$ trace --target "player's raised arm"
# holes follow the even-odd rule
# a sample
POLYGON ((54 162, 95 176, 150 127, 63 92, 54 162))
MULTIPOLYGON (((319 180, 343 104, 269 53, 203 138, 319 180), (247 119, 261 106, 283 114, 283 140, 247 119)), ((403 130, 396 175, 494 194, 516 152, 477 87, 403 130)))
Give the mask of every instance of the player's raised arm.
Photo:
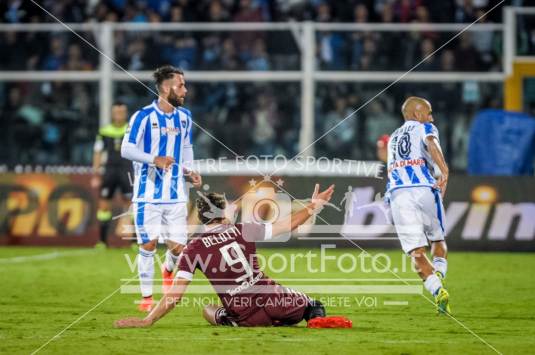
POLYGON ((320 185, 316 184, 311 200, 308 204, 304 205, 302 209, 279 221, 273 224, 272 229, 272 236, 275 237, 282 234, 289 233, 304 223, 313 215, 319 213, 324 205, 329 202, 333 194, 335 185, 332 185, 322 192, 319 193, 320 185))
POLYGON ((123 139, 121 147, 121 156, 126 159, 143 163, 152 164, 156 165, 159 168, 166 169, 174 163, 174 158, 167 156, 157 156, 150 154, 150 146, 145 147, 145 144, 150 145, 150 139, 146 142, 145 136, 150 135, 150 126, 147 133, 147 122, 150 122, 147 113, 146 115, 143 110, 135 113, 131 118, 128 129, 123 139))
POLYGON ((447 186, 448 179, 449 175, 449 169, 445 160, 437 139, 433 136, 426 136, 426 144, 429 152, 433 160, 438 166, 441 172, 441 176, 437 180, 435 187, 441 190, 442 197, 444 197, 447 186))
POLYGON ((170 312, 181 299, 191 281, 187 279, 178 277, 174 280, 173 284, 168 293, 165 294, 154 309, 143 319, 135 317, 122 319, 115 322, 114 324, 116 328, 136 328, 149 327, 170 312))

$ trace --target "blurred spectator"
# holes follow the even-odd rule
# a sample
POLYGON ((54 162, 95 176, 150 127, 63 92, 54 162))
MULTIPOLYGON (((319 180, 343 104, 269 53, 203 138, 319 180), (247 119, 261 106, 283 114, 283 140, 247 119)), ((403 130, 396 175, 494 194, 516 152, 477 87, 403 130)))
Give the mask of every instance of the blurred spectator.
POLYGON ((211 2, 208 9, 208 18, 207 20, 211 22, 225 22, 229 20, 229 15, 227 11, 223 6, 220 1, 216 0, 211 2))
POLYGON ((358 69, 364 71, 385 70, 386 68, 385 58, 378 55, 377 43, 371 34, 365 37, 363 44, 363 53, 359 62, 358 69))
POLYGON ((42 65, 42 70, 59 70, 65 63, 65 47, 62 39, 58 37, 52 37, 50 44, 49 53, 44 59, 42 65))
POLYGON ((239 0, 239 8, 238 12, 234 15, 233 20, 236 22, 262 22, 263 20, 262 13, 258 8, 254 6, 252 0, 239 0))
POLYGON ((394 13, 392 5, 389 3, 385 3, 380 14, 381 20, 381 22, 385 23, 389 23, 394 22, 394 13))
MULTIPOLYGON (((472 32, 472 41, 476 50, 478 51, 479 56, 481 60, 482 70, 491 70, 496 63, 496 59, 493 50, 494 43, 495 37, 495 33, 488 31, 481 31, 479 32, 472 32)), ((481 18, 478 23, 488 23, 487 17, 484 17, 484 10, 479 8, 476 12, 477 18, 481 18)), ((500 68, 496 67, 495 70, 500 70, 500 68)))
POLYGON ((430 16, 427 7, 420 5, 421 6, 417 6, 415 12, 415 22, 422 23, 427 23, 432 22, 430 18, 430 16))
POLYGON ((376 145, 377 139, 384 134, 390 134, 400 126, 401 122, 400 118, 393 115, 392 110, 394 108, 387 107, 385 101, 378 99, 371 102, 370 103, 366 111, 365 125, 366 139, 366 159, 374 159, 376 153, 373 146, 376 145))
POLYGON ((396 15, 397 20, 402 23, 410 22, 413 18, 414 11, 416 7, 420 1, 416 0, 396 0, 394 3, 394 11, 396 15))
POLYGON ((147 53, 145 41, 141 38, 133 41, 128 44, 127 51, 125 56, 119 57, 119 63, 125 68, 129 70, 142 70, 150 66, 151 64, 148 53, 147 53))
MULTIPOLYGON (((306 20, 325 22, 339 21, 360 23, 379 22, 388 23, 469 22, 481 16, 490 6, 488 0, 356 0, 346 1, 324 0, 148 0, 140 1, 118 0, 43 0, 42 4, 61 20, 69 22, 176 22, 206 21, 213 22, 241 21, 248 22, 306 20)), ((3 161, 16 158, 23 163, 89 163, 91 141, 98 124, 98 96, 95 84, 53 83, 18 84, 0 84, 5 99, 0 108, 2 133, 9 146, 1 155, 3 161)), ((297 41, 290 31, 207 32, 161 31, 148 33, 115 31, 115 55, 119 63, 129 70, 150 70, 164 62, 172 63, 189 70, 299 70, 301 57, 297 41)), ((300 121, 300 83, 275 84, 221 83, 191 83, 187 102, 200 124, 238 153, 279 153, 292 155, 298 152, 300 121)), ((399 120, 398 107, 408 94, 428 96, 433 103, 452 169, 465 168, 466 134, 472 113, 494 98, 493 105, 499 105, 501 87, 494 84, 460 83, 400 84, 380 96, 380 101, 372 100, 365 108, 317 143, 317 152, 333 156, 360 159, 374 159, 376 138, 392 129, 393 124, 399 120)), ((445 42, 449 34, 428 32, 359 32, 319 31, 316 36, 318 67, 325 70, 376 70, 403 71, 411 68, 445 42)), ((98 67, 99 56, 69 33, 5 32, 0 35, 0 70, 93 70, 98 67)), ((500 36, 490 32, 468 32, 416 69, 423 71, 484 71, 500 69, 500 36)), ((317 83, 316 100, 316 131, 318 136, 335 125, 383 88, 383 84, 363 83, 317 83)), ((1 21, 8 23, 54 22, 50 17, 27 1, 0 0, 1 21)), ((138 83, 116 83, 116 96, 124 97, 132 107, 148 103, 152 97, 138 83)), ((206 134, 195 130, 198 157, 222 156, 231 154, 206 134)), ((535 31, 526 31, 526 35, 519 39, 520 53, 535 53, 535 31)), ((499 8, 494 16, 481 22, 500 21, 499 8)), ((83 36, 95 44, 93 33, 87 32, 83 36)))
MULTIPOLYGON (((425 23, 433 21, 449 22, 458 21, 464 22, 473 17, 480 17, 488 6, 488 0, 457 0, 441 1, 407 0, 352 1, 344 2, 329 0, 295 0, 288 3, 274 0, 161 0, 134 1, 118 0, 94 0, 90 2, 79 0, 48 0, 43 2, 60 20, 78 22, 93 21, 159 22, 166 21, 175 22, 208 21, 212 22, 241 21, 249 22, 296 20, 313 20, 322 22, 351 21, 359 23, 378 22, 412 22, 425 23)), ((208 68, 215 70, 218 62, 222 62, 223 44, 226 38, 231 37, 240 65, 230 65, 237 70, 246 70, 257 65, 249 65, 254 52, 258 53, 260 46, 253 48, 257 37, 265 41, 266 56, 258 61, 264 67, 266 60, 272 70, 296 70, 299 65, 299 50, 295 39, 290 32, 276 32, 285 38, 281 40, 275 39, 272 32, 258 31, 240 32, 220 32, 218 44, 212 38, 204 41, 206 34, 198 32, 189 35, 193 40, 184 41, 171 38, 180 34, 167 32, 154 32, 152 37, 143 40, 162 46, 157 48, 148 43, 130 45, 131 38, 122 37, 123 41, 116 41, 116 56, 138 70, 151 70, 151 63, 162 63, 161 51, 167 51, 174 62, 185 62, 189 70, 208 68)), ((422 50, 421 37, 432 39, 435 45, 445 42, 436 32, 380 32, 373 38, 374 44, 365 40, 365 32, 344 33, 323 31, 318 33, 318 43, 317 54, 320 68, 331 70, 375 70, 380 67, 389 70, 407 70, 415 64, 422 50), (408 48, 399 55, 400 42, 405 47, 405 41, 408 48), (373 52, 364 53, 364 45, 373 52)), ((72 40, 63 38, 63 49, 50 45, 46 48, 41 47, 53 41, 48 34, 29 32, 20 36, 15 43, 6 33, 6 40, 1 49, 12 52, 8 57, 27 57, 24 61, 7 58, 0 60, 6 69, 14 66, 19 69, 32 68, 55 70, 65 66, 68 56, 67 50, 72 40), (31 51, 31 58, 24 50, 30 47, 38 49, 31 51)), ((494 33, 484 32, 473 32, 472 42, 481 71, 500 70, 499 58, 496 51, 499 46, 494 33)), ((11 0, 2 3, 0 9, 5 22, 52 22, 51 18, 23 2, 11 0)), ((526 36, 518 41, 522 46, 520 52, 527 52, 529 41, 526 36)), ((92 68, 96 67, 96 59, 81 56, 92 68)), ((460 41, 449 48, 459 47, 460 41)), ((116 31, 116 39, 122 38, 116 31)))
POLYGON ((197 51, 197 44, 194 38, 190 37, 183 38, 178 38, 174 40, 174 48, 166 48, 164 52, 164 57, 170 64, 181 68, 185 70, 189 70, 192 69, 196 59, 197 51))
POLYGON ((457 6, 455 12, 455 22, 465 23, 472 22, 476 20, 475 12, 476 10, 473 3, 473 0, 461 0, 456 2, 457 6))
POLYGON ((356 131, 355 124, 355 118, 343 120, 351 113, 349 108, 347 106, 347 100, 343 97, 339 97, 335 99, 335 109, 327 113, 322 121, 323 128, 320 134, 324 134, 329 131, 330 131, 323 139, 326 150, 326 154, 330 157, 347 158, 351 157, 354 144, 356 131), (337 124, 338 126, 334 128, 337 124))
POLYGON ((0 2, 0 12, 2 15, 2 22, 11 23, 16 23, 29 22, 30 18, 31 18, 35 11, 35 6, 32 6, 32 4, 26 1, 16 0, 6 0, 0 2))
MULTIPOLYGON (((489 4, 488 0, 449 0, 437 1, 415 0, 357 0, 348 1, 326 0, 294 0, 290 1, 272 0, 153 0, 136 1, 116 0, 43 0, 42 5, 48 9, 59 19, 65 22, 84 22, 90 20, 102 21, 109 20, 135 22, 184 21, 188 22, 199 21, 234 21, 249 22, 303 20, 357 22, 379 21, 384 22, 410 22, 414 20, 421 22, 471 22, 477 18, 478 10, 488 8, 489 4), (325 20, 324 7, 329 9, 329 20, 325 20)), ((36 18, 38 22, 52 22, 49 17, 28 1, 14 0, 5 0, 0 3, 0 14, 3 22, 12 23, 29 22, 36 18)), ((493 13, 493 17, 500 17, 493 13)))
POLYGON ((434 44, 432 40, 428 38, 422 40, 420 47, 420 53, 419 57, 418 62, 423 61, 415 70, 422 71, 435 71, 439 69, 438 56, 433 54, 435 50, 434 44))
POLYGON ((450 71, 454 71, 455 69, 455 56, 452 50, 443 50, 440 56, 440 71, 444 71, 445 72, 450 71))
POLYGON ((220 69, 220 60, 222 56, 222 48, 220 43, 221 39, 216 35, 209 35, 202 38, 202 49, 201 60, 202 64, 201 68, 207 70, 215 70, 220 69))
POLYGON ((261 39, 257 39, 254 44, 250 59, 247 62, 246 66, 248 70, 265 71, 270 70, 270 67, 267 54, 265 42, 261 39))
POLYGON ((359 23, 365 23, 369 22, 369 16, 367 7, 363 4, 357 4, 354 9, 354 22, 359 23))
POLYGON ((221 64, 221 70, 235 70, 239 69, 239 62, 235 45, 233 39, 227 38, 223 43, 222 49, 221 64))
POLYGON ((178 6, 172 6, 170 13, 170 22, 183 22, 184 20, 183 11, 182 7, 178 6))
POLYGON ((253 114, 254 118, 253 141, 255 145, 255 151, 257 155, 272 154, 275 148, 274 144, 275 140, 275 131, 277 124, 277 113, 275 101, 265 93, 258 96, 257 104, 257 108, 253 114))
POLYGON ((1 68, 4 70, 25 70, 27 65, 28 49, 26 43, 22 39, 23 34, 16 32, 4 32, 2 35, 3 39, 0 43, 0 53, 3 53, 0 57, 1 68))
POLYGON ((66 63, 61 67, 61 70, 92 70, 93 68, 91 64, 82 57, 81 47, 77 44, 71 44, 68 48, 66 63))
POLYGON ((473 45, 472 38, 470 33, 466 32, 460 35, 459 44, 455 51, 455 56, 458 58, 462 58, 462 60, 457 63, 457 69, 461 71, 477 71, 478 66, 479 62, 479 54, 473 45))

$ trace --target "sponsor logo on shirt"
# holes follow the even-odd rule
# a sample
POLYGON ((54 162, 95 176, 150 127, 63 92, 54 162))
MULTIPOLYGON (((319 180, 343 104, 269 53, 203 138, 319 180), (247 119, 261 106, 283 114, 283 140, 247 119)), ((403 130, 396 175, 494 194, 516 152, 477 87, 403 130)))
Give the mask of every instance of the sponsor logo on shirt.
POLYGON ((396 161, 389 167, 388 172, 390 172, 394 169, 401 167, 410 166, 421 166, 425 165, 425 163, 424 159, 407 159, 409 160, 404 160, 396 161))
POLYGON ((160 129, 162 135, 175 135, 175 136, 179 134, 180 130, 179 128, 167 127, 163 127, 160 129))

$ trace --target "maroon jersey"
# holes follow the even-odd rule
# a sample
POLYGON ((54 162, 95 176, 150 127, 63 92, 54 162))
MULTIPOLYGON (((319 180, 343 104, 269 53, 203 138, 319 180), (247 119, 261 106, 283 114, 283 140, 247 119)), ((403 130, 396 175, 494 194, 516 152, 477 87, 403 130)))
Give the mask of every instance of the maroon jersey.
MULTIPOLYGON (((249 223, 232 225, 221 225, 202 234, 196 234, 183 251, 178 262, 178 271, 177 276, 191 280, 196 269, 200 270, 209 280, 230 315, 236 318, 238 322, 245 320, 266 306, 265 301, 270 301, 274 294, 281 294, 283 288, 274 281, 270 279, 259 269, 256 254, 255 241, 271 238, 271 225, 249 223)), ((309 299, 300 293, 302 301, 298 308, 305 307, 309 299)))

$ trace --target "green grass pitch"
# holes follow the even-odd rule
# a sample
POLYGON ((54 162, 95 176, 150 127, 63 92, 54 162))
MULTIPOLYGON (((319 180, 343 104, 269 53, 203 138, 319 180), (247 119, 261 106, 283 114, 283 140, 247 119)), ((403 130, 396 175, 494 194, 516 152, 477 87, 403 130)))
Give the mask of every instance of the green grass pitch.
MULTIPOLYGON (((113 321, 122 317, 139 315, 134 304, 139 295, 117 292, 99 305, 94 307, 119 287, 122 279, 136 276, 130 270, 124 254, 135 257, 135 251, 129 249, 107 250, 32 248, 0 248, 0 354, 32 353, 73 322, 95 307, 71 327, 42 348, 39 353, 81 354, 126 353, 134 354, 155 353, 205 354, 269 353, 286 354, 314 353, 325 354, 373 353, 390 354, 448 353, 453 354, 490 354, 495 352, 452 319, 436 315, 432 305, 420 295, 331 295, 345 297, 345 303, 328 305, 327 310, 330 315, 344 315, 353 320, 354 329, 307 329, 304 322, 295 327, 273 328, 227 328, 210 326, 201 318, 201 305, 180 306, 151 328, 121 330, 112 328, 113 321), (409 302, 403 306, 384 305, 385 300, 409 302), (363 296, 371 298, 365 304, 363 296)), ((472 253, 451 251, 449 259, 448 285, 454 317, 502 353, 535 353, 535 278, 535 258, 533 254, 513 253, 472 253)), ((293 272, 267 272, 272 278, 317 278, 336 279, 359 278, 393 278, 391 273, 365 273, 361 271, 345 274, 338 270, 335 263, 326 262, 326 272, 312 275, 306 272, 305 260, 299 260, 293 272)), ((402 252, 374 250, 370 254, 385 253, 392 257, 392 267, 401 268, 402 252)), ((259 254, 267 255, 279 252, 287 255, 307 252, 301 249, 260 249, 259 254)), ((399 274, 404 278, 415 278, 410 270, 399 274)), ((329 250, 328 256, 349 250, 329 250)), ((188 299, 193 300, 194 295, 189 294, 188 299)))

